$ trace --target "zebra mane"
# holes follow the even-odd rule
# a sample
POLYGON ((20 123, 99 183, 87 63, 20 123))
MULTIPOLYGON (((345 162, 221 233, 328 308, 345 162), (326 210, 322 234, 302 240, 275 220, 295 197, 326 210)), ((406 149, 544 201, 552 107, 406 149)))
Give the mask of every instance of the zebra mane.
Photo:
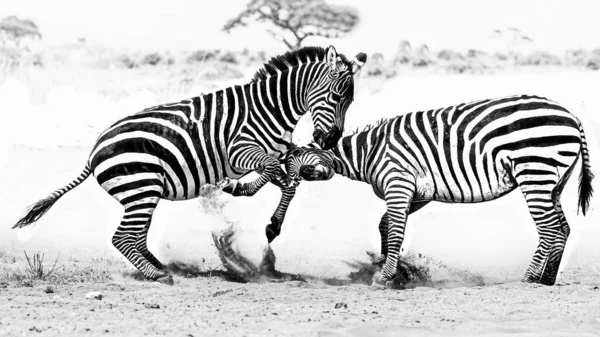
POLYGON ((357 133, 365 132, 369 131, 375 128, 385 124, 392 120, 396 119, 399 116, 392 116, 394 117, 381 118, 373 123, 370 123, 363 126, 361 126, 349 131, 347 135, 349 136, 359 134, 357 133))
MULTIPOLYGON (((263 68, 259 69, 254 75, 252 82, 255 82, 266 79, 280 72, 287 70, 291 67, 306 63, 308 57, 311 61, 320 60, 325 60, 327 49, 320 47, 315 47, 311 46, 309 47, 304 47, 294 50, 286 52, 285 54, 272 57, 268 62, 263 65, 263 68)), ((349 69, 352 67, 350 61, 342 54, 337 54, 349 69)))

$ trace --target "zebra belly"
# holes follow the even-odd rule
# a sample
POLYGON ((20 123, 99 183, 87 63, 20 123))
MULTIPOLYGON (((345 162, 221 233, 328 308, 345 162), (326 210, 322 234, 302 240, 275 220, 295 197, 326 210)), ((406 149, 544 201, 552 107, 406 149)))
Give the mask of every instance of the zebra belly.
POLYGON ((477 203, 496 199, 507 194, 516 188, 517 184, 512 175, 512 172, 503 167, 499 167, 497 177, 489 181, 486 177, 479 177, 479 179, 473 181, 469 181, 461 186, 454 185, 453 188, 448 187, 449 183, 444 184, 439 182, 444 180, 438 179, 422 178, 418 179, 414 201, 438 201, 448 203, 477 203))

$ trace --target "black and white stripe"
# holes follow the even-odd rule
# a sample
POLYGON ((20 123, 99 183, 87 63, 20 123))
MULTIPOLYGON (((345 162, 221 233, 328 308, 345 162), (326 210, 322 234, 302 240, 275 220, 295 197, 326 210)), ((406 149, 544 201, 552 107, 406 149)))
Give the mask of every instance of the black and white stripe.
POLYGON ((592 175, 586 141, 581 122, 565 108, 550 100, 535 96, 514 96, 466 103, 440 109, 410 113, 380 122, 352 135, 343 137, 337 147, 330 151, 314 149, 292 149, 288 154, 288 161, 295 163, 293 175, 297 174, 309 180, 322 180, 331 177, 330 170, 347 177, 372 184, 376 195, 387 202, 387 211, 382 217, 379 228, 382 238, 382 251, 381 262, 385 262, 380 282, 390 280, 395 274, 408 215, 432 201, 455 203, 471 203, 493 200, 519 187, 524 195, 532 217, 538 228, 539 244, 523 281, 554 284, 568 235, 570 230, 560 204, 560 196, 580 154, 583 162, 580 176, 579 207, 586 214, 592 194, 592 175))
MULTIPOLYGON (((268 182, 272 181, 284 191, 289 189, 286 174, 280 167, 280 161, 290 145, 291 135, 300 117, 310 110, 315 129, 314 139, 322 148, 331 149, 341 137, 346 110, 353 98, 353 75, 357 73, 366 60, 365 54, 359 54, 353 61, 349 61, 331 46, 327 49, 307 47, 274 58, 263 67, 249 84, 235 86, 175 103, 152 107, 122 119, 111 126, 101 134, 92 150, 83 178, 70 188, 81 182, 92 172, 101 186, 124 206, 125 214, 112 240, 114 246, 132 262, 147 278, 172 284, 171 276, 161 270, 163 266, 146 248, 146 239, 153 213, 160 199, 185 200, 199 196, 201 186, 221 182, 224 191, 233 195, 253 195, 268 182), (235 180, 253 170, 259 171, 257 180, 242 184, 235 180)), ((38 219, 66 190, 38 203, 14 227, 23 227, 38 219)))

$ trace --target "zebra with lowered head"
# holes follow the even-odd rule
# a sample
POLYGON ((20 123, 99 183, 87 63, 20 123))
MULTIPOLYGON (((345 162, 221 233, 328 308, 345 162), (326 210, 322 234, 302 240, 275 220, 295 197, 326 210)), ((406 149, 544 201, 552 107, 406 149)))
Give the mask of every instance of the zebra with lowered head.
POLYGON ((354 97, 354 77, 366 61, 366 54, 360 53, 351 62, 332 46, 328 48, 306 47, 273 58, 258 71, 250 83, 235 86, 175 103, 155 106, 119 120, 100 135, 80 176, 68 185, 31 206, 27 214, 12 227, 24 227, 38 220, 63 195, 81 183, 92 173, 106 191, 124 206, 125 214, 111 242, 146 278, 173 285, 173 280, 155 256, 148 250, 146 241, 153 213, 160 199, 183 200, 199 197, 201 185, 219 183, 224 191, 233 195, 252 196, 268 182, 273 182, 284 191, 295 188, 279 165, 290 145, 291 134, 300 118, 310 111, 314 126, 313 140, 324 149, 331 149, 342 135, 346 111, 354 97), (259 171, 259 177, 247 183, 239 183, 236 179, 251 171, 259 171))
MULTIPOLYGON (((580 121, 561 105, 544 98, 533 96, 515 96, 484 100, 433 110, 415 112, 384 120, 342 138, 337 146, 329 151, 312 148, 291 148, 287 156, 287 172, 294 177, 299 176, 306 180, 327 180, 337 173, 349 178, 371 184, 376 195, 386 201, 387 209, 379 224, 382 254, 377 262, 385 264, 377 282, 384 283, 392 279, 395 274, 408 215, 418 210, 431 201, 454 203, 475 203, 496 199, 517 188, 523 193, 531 215, 536 224, 539 237, 538 246, 523 281, 551 285, 555 283, 560 263, 570 230, 560 203, 561 193, 580 155, 582 160, 579 184, 579 207, 585 216, 593 192, 591 182, 593 178, 585 135, 580 121)), ((278 206, 278 212, 284 212, 290 199, 278 206)))

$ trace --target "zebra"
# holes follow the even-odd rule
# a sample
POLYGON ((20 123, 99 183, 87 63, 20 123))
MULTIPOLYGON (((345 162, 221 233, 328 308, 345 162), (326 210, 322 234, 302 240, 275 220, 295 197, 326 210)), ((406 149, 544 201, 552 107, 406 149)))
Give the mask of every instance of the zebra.
POLYGON ((351 61, 331 46, 326 49, 318 47, 305 47, 274 57, 258 71, 250 82, 177 102, 151 107, 117 121, 101 133, 80 176, 67 185, 31 206, 26 214, 12 228, 20 228, 35 222, 61 197, 93 174, 102 188, 123 205, 125 211, 121 222, 112 239, 112 244, 148 279, 171 285, 173 280, 160 261, 148 250, 146 241, 153 213, 160 199, 185 200, 198 197, 202 186, 211 184, 234 196, 252 196, 268 182, 272 182, 283 190, 293 188, 280 164, 290 144, 292 132, 301 116, 310 111, 314 127, 313 139, 322 148, 331 150, 343 133, 345 114, 354 95, 354 77, 366 61, 366 54, 360 53, 351 61), (239 183, 236 179, 254 170, 260 173, 254 181, 239 183))
MULTIPOLYGON (((475 203, 493 200, 505 195, 518 187, 524 195, 532 218, 536 224, 539 237, 538 247, 522 281, 550 285, 555 283, 560 263, 570 230, 561 206, 560 195, 581 154, 582 162, 579 183, 578 208, 586 215, 593 192, 591 183, 593 178, 585 135, 579 119, 557 103, 542 97, 523 95, 475 101, 433 110, 413 112, 377 122, 342 138, 336 147, 327 152, 313 146, 304 148, 293 147, 288 151, 286 167, 289 175, 307 180, 328 180, 336 173, 352 179, 370 183, 376 195, 385 201, 387 210, 380 219, 381 255, 374 263, 385 264, 376 282, 383 284, 394 277, 406 226, 407 217, 432 201, 451 203, 475 203)), ((287 200, 277 208, 286 208, 291 200, 287 200)))

